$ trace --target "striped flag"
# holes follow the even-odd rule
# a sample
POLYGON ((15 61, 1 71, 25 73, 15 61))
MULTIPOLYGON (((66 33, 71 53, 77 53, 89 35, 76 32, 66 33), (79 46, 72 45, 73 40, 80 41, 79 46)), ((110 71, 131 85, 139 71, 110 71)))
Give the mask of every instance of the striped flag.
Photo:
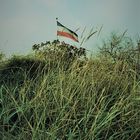
POLYGON ((78 35, 74 32, 63 25, 59 22, 57 21, 58 30, 57 31, 57 35, 59 36, 63 36, 71 39, 77 42, 79 42, 78 39, 78 35))

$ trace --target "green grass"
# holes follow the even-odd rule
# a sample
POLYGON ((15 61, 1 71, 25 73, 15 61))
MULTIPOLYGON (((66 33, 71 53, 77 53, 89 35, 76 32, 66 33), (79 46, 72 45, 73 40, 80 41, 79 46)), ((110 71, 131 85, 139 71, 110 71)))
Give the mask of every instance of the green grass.
POLYGON ((48 60, 46 61, 42 61, 36 58, 28 58, 24 57, 18 58, 15 57, 3 63, 0 67, 0 139, 9 140, 23 140, 27 139, 40 140, 104 140, 138 140, 140 137, 140 86, 139 76, 136 72, 135 69, 125 62, 119 61, 113 63, 108 60, 98 58, 96 59, 89 58, 89 60, 81 64, 79 61, 75 61, 66 67, 66 65, 59 60, 53 61, 48 60))

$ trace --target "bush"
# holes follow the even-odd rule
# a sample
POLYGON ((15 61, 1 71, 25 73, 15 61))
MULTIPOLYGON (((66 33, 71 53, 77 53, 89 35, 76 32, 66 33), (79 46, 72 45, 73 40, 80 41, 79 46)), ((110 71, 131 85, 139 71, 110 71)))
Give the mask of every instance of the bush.
POLYGON ((101 55, 105 57, 106 58, 112 59, 112 61, 117 62, 118 60, 125 61, 130 64, 132 65, 136 65, 137 63, 137 52, 138 54, 137 46, 134 45, 134 43, 131 38, 126 36, 125 33, 127 32, 125 32, 121 35, 119 35, 115 33, 112 33, 112 34, 109 40, 108 41, 104 41, 103 45, 104 46, 100 47, 100 51, 101 55))

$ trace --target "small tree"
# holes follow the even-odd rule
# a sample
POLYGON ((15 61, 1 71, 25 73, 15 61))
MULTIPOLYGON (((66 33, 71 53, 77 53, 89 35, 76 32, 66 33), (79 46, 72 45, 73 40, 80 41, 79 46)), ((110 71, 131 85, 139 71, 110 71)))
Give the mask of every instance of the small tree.
POLYGON ((118 35, 114 33, 111 34, 111 38, 107 41, 105 41, 104 40, 103 45, 100 49, 100 54, 104 56, 104 57, 108 57, 112 59, 115 62, 119 60, 124 61, 128 61, 126 62, 135 64, 136 62, 136 48, 131 38, 130 37, 126 37, 125 35, 126 31, 121 35, 118 35))

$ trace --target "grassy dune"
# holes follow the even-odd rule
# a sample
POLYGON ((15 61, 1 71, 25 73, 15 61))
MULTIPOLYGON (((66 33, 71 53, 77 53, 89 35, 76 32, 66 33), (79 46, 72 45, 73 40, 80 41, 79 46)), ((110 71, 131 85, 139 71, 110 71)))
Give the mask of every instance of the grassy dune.
POLYGON ((9 140, 16 140, 18 139, 23 140, 27 139, 44 140, 98 140, 136 140, 140 138, 140 91, 140 87, 139 78, 135 70, 135 68, 122 61, 118 61, 114 64, 108 60, 97 58, 99 59, 93 59, 91 58, 85 62, 73 61, 68 67, 58 60, 52 62, 51 60, 43 61, 36 58, 20 57, 15 57, 2 63, 0 67, 0 139, 9 140))

